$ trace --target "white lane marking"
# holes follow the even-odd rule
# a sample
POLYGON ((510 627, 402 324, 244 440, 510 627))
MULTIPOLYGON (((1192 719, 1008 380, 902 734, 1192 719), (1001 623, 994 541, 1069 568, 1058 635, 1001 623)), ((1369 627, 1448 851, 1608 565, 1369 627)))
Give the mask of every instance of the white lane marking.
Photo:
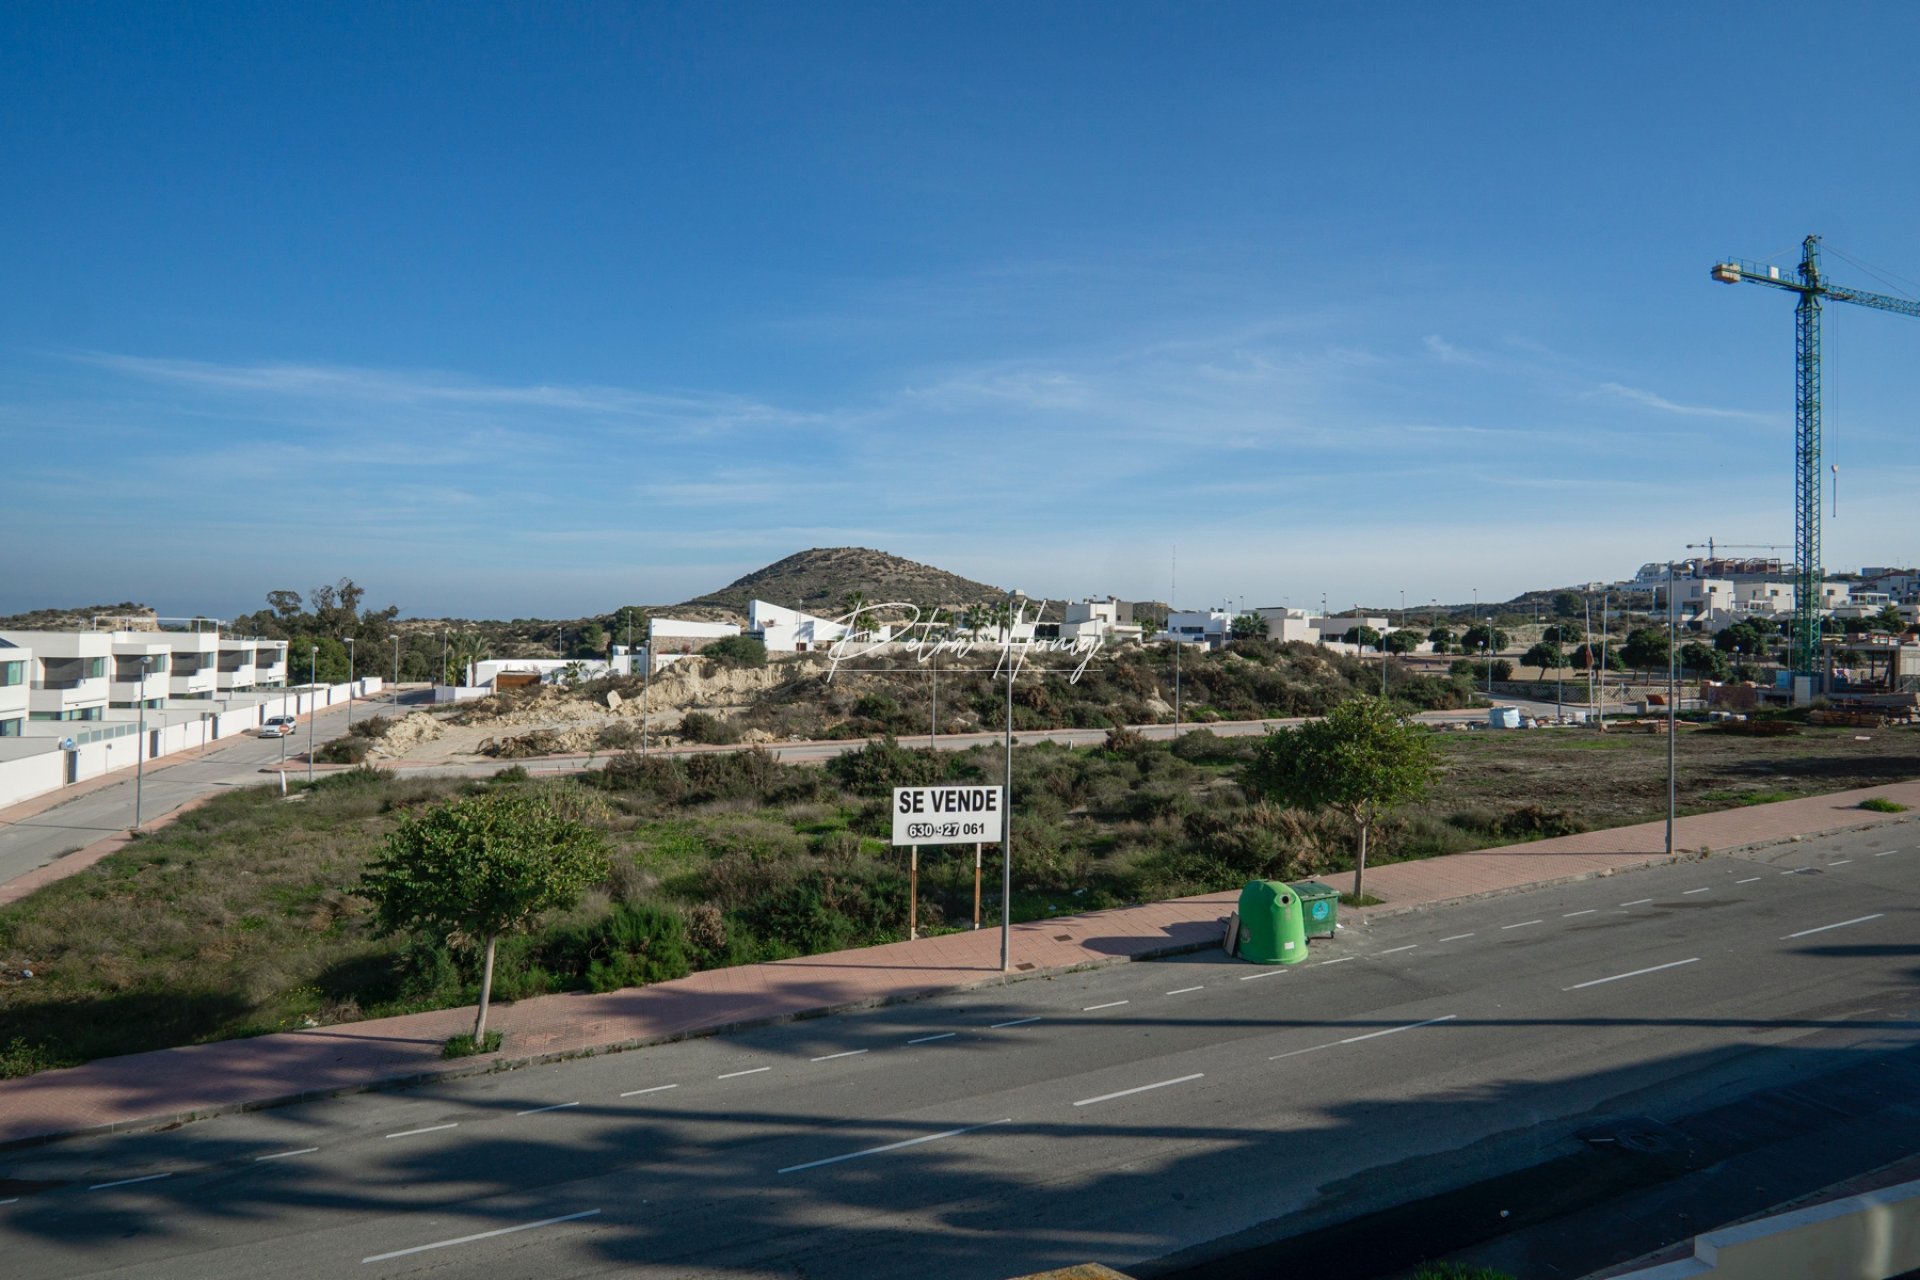
POLYGON ((565 1102, 516 1112, 516 1116, 526 1116, 579 1106, 579 1101, 565 1102))
POLYGON ((1883 917, 1885 913, 1874 914, 1805 930, 1785 936, 1779 940, 1790 940, 1877 919, 1883 917))
POLYGON ((18 1202, 19 1197, 11 1197, 13 1198, 0 1199, 0 1206, 16 1203, 18 1202))
POLYGON ((378 1262, 438 1249, 460 1245, 519 1232, 595 1216, 601 1212, 598 1208, 559 1216, 400 1250, 370 1256, 362 1259, 363 1264, 378 1262))
POLYGON ((1472 932, 1468 932, 1443 938, 1438 941, 1442 943, 1469 938, 1476 935, 1472 932))
POLYGON ((1090 1105, 1199 1079, 1204 1077, 1204 1073, 1196 1073, 1185 1076, 1077 1101, 1071 1104, 1076 1107, 1090 1105))
POLYGON ((1456 1019, 1458 1015, 1445 1015, 1436 1018, 1386 1029, 1272 1056, 1268 1060, 1277 1060, 1330 1048, 1359 1042, 1456 1019))
POLYGON ((1652 902, 1653 898, 1644 898, 1640 899, 1621 903, 1620 906, 1625 907, 1647 904, 1652 902))
POLYGON ((1535 920, 1521 922, 1501 927, 1503 931, 1538 924, 1544 921, 1537 919, 1535 920))
POLYGON ((870 1051, 867 1049, 860 1049, 811 1058, 812 1062, 821 1062, 862 1055, 870 1051))
POLYGON ((1420 944, 1408 944, 1401 946, 1381 951, 1375 954, 1380 956, 1389 955, 1408 950, 1414 949, 1420 944))
POLYGON ((1579 911, 1565 913, 1562 918, 1574 918, 1574 917, 1597 913, 1597 909, 1586 909, 1579 911))
POLYGON ((270 1161, 289 1158, 319 1151, 318 1146, 299 1149, 269 1154, 254 1157, 254 1162, 270 1161))
POLYGON ((1757 876, 1738 880, 1734 883, 1738 885, 1755 882, 1761 879, 1762 877, 1757 876))
POLYGON ((663 1091, 678 1088, 677 1084, 664 1084, 621 1093, 619 1096, 623 1098, 663 1091))
POLYGON ((1875 853, 1873 856, 1880 857, 1890 856, 1901 851, 1902 850, 1889 850, 1875 853))
POLYGON ((93 1185, 88 1187, 88 1191, 92 1191, 153 1181, 170 1177, 171 1173, 160 1173, 156 1174, 113 1181, 93 1185))
POLYGON ((384 1135, 389 1139, 399 1138, 449 1129, 457 1127, 458 1121, 415 1129, 384 1135))
POLYGON ((1689 959, 1624 973, 1582 983, 1563 989, 1563 991, 1573 991, 1682 966, 1697 962, 1699 957, 1689 959))
POLYGON ((1847 864, 1852 862, 1854 860, 1849 858, 1850 859, 1838 859, 1831 861, 1828 865, 1834 866, 1847 864))
POLYGON ((1084 1007, 1082 1011, 1096 1011, 1124 1005, 1130 1002, 1127 1000, 1118 1000, 1092 1006, 1084 1007))
POLYGON ((1188 993, 1205 989, 1203 984, 1178 989, 1164 993, 1169 996, 1188 993))
POLYGON ((1682 896, 1689 896, 1694 894, 1703 893, 1710 891, 1710 887, 1703 887, 1684 891, 1682 896))
POLYGON ((956 1037, 958 1032, 949 1032, 907 1040, 908 1045, 922 1044, 956 1037))
POLYGON ((764 1072, 772 1070, 769 1065, 757 1068, 749 1069, 719 1075, 715 1079, 724 1080, 764 1072))
POLYGON ((1335 959, 1318 962, 1322 965, 1328 965, 1340 963, 1355 959, 1353 956, 1346 956, 1335 959))
POLYGON ((1801 874, 1812 871, 1814 868, 1796 868, 1780 872, 1779 875, 1792 875, 1801 874))
POLYGON ((1040 1014, 1029 1017, 990 1025, 990 1029, 998 1029, 1028 1024, 1041 1020, 1040 1014))
POLYGON ((1287 972, 1284 968, 1267 968, 1257 972, 1240 976, 1239 980, 1244 981, 1267 977, 1287 972))
POLYGON ((781 1174, 792 1173, 911 1147, 1012 1122, 1010 1117, 997 1121, 954 1129, 788 1167, 777 1170, 781 1174))

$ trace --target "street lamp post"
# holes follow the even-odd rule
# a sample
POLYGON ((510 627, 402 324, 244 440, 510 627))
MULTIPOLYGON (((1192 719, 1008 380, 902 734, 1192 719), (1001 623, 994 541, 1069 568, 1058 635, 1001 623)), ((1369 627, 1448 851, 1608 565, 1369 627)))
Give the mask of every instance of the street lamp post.
POLYGON ((442 660, 436 684, 444 684, 446 679, 447 662, 448 636, 447 632, 443 628, 442 637, 442 660))
POLYGON ((354 651, 355 637, 348 637, 343 640, 349 652, 349 672, 347 710, 347 730, 351 733, 354 696, 354 651))
POLYGON ((136 805, 133 829, 136 834, 142 826, 143 802, 143 765, 148 746, 146 733, 145 714, 147 699, 147 681, 153 660, 150 654, 140 657, 141 675, 137 699, 139 706, 139 739, 136 749, 136 805))
POLYGON ((1668 760, 1666 842, 1666 851, 1669 858, 1674 857, 1677 783, 1676 737, 1677 733, 1677 679, 1674 653, 1677 625, 1677 616, 1674 563, 1668 562, 1668 612, 1669 634, 1668 675, 1668 760))
POLYGON ((1007 596, 1007 626, 1003 659, 1006 668, 1007 684, 1005 707, 1002 867, 1002 909, 1001 966, 1003 972, 1011 972, 1010 939, 1011 909, 1011 841, 1013 773, 1013 688, 1016 672, 1012 650, 1012 622, 1014 602, 1018 592, 1010 589, 1007 596))
POLYGON ((317 720, 317 659, 318 647, 316 643, 310 647, 310 675, 309 696, 312 701, 309 717, 309 757, 307 775, 309 783, 313 783, 315 750, 314 727, 317 720))
POLYGON ((397 631, 393 638, 394 646, 394 671, 393 680, 395 701, 397 701, 398 691, 400 680, 400 637, 397 631))

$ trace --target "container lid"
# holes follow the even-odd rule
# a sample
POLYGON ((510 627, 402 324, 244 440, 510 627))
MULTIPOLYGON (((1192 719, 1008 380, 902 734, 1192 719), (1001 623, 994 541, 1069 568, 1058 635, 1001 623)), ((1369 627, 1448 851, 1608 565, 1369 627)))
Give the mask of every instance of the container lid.
POLYGON ((1299 894, 1304 897, 1337 896, 1338 892, 1334 887, 1316 881, 1294 882, 1291 887, 1299 894))

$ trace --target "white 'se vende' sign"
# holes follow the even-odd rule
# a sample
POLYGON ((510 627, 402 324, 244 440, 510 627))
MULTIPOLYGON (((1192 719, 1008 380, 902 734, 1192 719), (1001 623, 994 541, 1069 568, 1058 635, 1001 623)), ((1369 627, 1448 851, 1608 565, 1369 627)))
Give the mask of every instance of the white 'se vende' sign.
POLYGON ((894 788, 892 810, 892 843, 896 845, 931 845, 998 841, 1002 838, 1004 813, 1001 786, 936 786, 894 788))

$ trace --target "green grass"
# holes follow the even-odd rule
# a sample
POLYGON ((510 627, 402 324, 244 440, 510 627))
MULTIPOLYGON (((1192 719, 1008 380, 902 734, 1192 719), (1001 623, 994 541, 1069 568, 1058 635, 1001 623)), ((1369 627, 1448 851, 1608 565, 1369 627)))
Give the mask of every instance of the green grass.
POLYGON ((477 1044, 472 1033, 463 1033, 450 1037, 443 1045, 441 1055, 443 1059, 454 1059, 496 1052, 501 1048, 503 1037, 501 1031, 491 1030, 484 1034, 483 1043, 477 1044))
POLYGON ((1887 813, 1896 813, 1908 811, 1909 806, 1891 800, 1883 797, 1872 797, 1860 803, 1859 808, 1866 810, 1887 813))

